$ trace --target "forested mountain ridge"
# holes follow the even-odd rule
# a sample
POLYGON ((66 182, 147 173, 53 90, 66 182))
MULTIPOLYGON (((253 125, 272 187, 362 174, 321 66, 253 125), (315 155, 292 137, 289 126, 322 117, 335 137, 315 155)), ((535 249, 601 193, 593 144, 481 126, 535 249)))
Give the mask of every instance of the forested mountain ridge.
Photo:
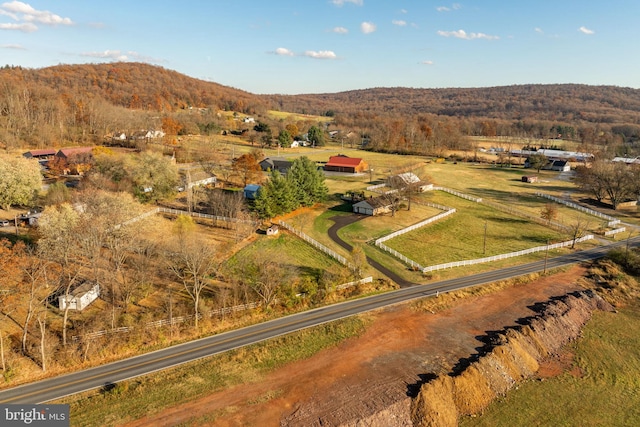
POLYGON ((285 110, 298 110, 303 109, 315 113, 321 112, 318 107, 344 112, 356 110, 377 113, 396 113, 400 115, 419 114, 431 114, 458 117, 471 117, 514 120, 533 119, 569 122, 584 121, 595 123, 627 123, 640 124, 640 90, 613 86, 595 86, 572 84, 554 84, 540 85, 532 84, 481 88, 446 88, 440 89, 388 88, 376 88, 335 93, 311 95, 277 96, 271 97, 285 110))
POLYGON ((3 86, 9 83, 15 83, 52 88, 63 97, 92 96, 99 96, 114 105, 128 108, 158 111, 168 111, 189 107, 214 107, 243 112, 252 112, 262 101, 256 96, 245 91, 228 87, 216 83, 201 80, 161 67, 142 63, 120 62, 116 63, 61 65, 37 69, 30 69, 19 67, 7 67, 0 69, 0 82, 3 86))
MULTIPOLYGON (((478 88, 421 89, 417 88, 377 88, 322 94, 280 95, 258 95, 212 82, 196 79, 168 69, 143 63, 118 62, 97 64, 61 65, 37 69, 6 66, 0 69, 0 147, 21 146, 42 147, 75 143, 100 143, 113 132, 165 128, 167 123, 173 134, 199 133, 204 129, 224 129, 231 123, 216 114, 219 109, 252 115, 272 126, 277 135, 288 123, 268 116, 267 110, 334 116, 333 128, 356 133, 371 140, 370 148, 398 152, 426 152, 437 147, 461 148, 461 136, 470 135, 554 138, 560 133, 563 138, 603 144, 640 141, 640 90, 613 86, 594 86, 574 84, 524 85, 478 88), (178 112, 201 107, 200 115, 185 115, 178 112)), ((617 151, 626 152, 629 146, 617 151)))

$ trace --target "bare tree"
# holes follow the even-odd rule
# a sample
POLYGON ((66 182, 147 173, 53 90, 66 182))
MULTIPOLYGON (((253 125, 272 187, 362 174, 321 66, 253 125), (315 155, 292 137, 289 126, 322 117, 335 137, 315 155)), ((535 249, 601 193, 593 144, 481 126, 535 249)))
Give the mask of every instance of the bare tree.
POLYGON ((571 236, 572 242, 571 249, 574 249, 577 239, 585 236, 588 229, 589 229, 590 223, 586 220, 582 218, 579 218, 569 224, 568 229, 571 236))
POLYGON ((558 210, 557 206, 553 203, 547 203, 543 209, 541 211, 541 218, 547 221, 548 225, 549 224, 556 218, 558 214, 558 210))
MULTIPOLYGON (((79 256, 79 247, 77 239, 77 226, 80 222, 79 214, 70 204, 66 203, 61 205, 47 207, 43 212, 39 220, 39 230, 41 234, 41 238, 38 243, 38 248, 43 257, 60 265, 59 286, 65 296, 69 295, 72 288, 83 267, 76 262, 71 262, 74 257, 79 256)), ((67 302, 64 309, 62 331, 63 345, 67 344, 68 311, 71 305, 67 302)))
POLYGON ((179 217, 179 221, 185 222, 187 224, 181 225, 171 249, 167 255, 167 259, 169 268, 182 283, 185 290, 193 300, 195 320, 195 328, 198 328, 199 309, 201 294, 204 289, 209 283, 210 278, 215 272, 217 266, 215 249, 196 234, 193 229, 188 223, 192 221, 190 217, 179 217))

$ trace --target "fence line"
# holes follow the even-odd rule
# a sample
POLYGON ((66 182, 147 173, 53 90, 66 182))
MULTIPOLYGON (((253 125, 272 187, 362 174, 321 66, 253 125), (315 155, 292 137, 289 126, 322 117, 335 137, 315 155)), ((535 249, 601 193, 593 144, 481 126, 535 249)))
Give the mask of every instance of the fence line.
POLYGON ((407 233, 441 219, 456 212, 456 209, 450 207, 448 210, 419 222, 411 226, 407 227, 375 240, 375 245, 377 246, 381 243, 398 236, 407 233))
POLYGON ((402 261, 413 269, 418 270, 422 270, 424 267, 397 251, 387 246, 381 242, 376 244, 376 246, 392 255, 402 261))
POLYGON ((612 230, 606 231, 604 232, 604 236, 612 236, 619 233, 626 231, 626 227, 623 227, 612 230))
POLYGON ((467 260, 436 265, 423 268, 422 273, 457 267, 472 265, 496 261, 543 251, 560 248, 568 246, 585 241, 593 239, 594 235, 586 235, 586 236, 573 240, 558 243, 551 245, 540 246, 520 251, 508 253, 471 260, 467 260))
POLYGON ((346 258, 318 242, 301 231, 297 230, 292 226, 288 224, 281 220, 278 220, 279 225, 285 228, 297 236, 321 251, 328 255, 332 257, 342 264, 351 268, 352 266, 346 258))
POLYGON ((567 232, 571 228, 560 223, 553 221, 549 221, 542 218, 534 215, 527 212, 522 211, 503 205, 485 200, 482 203, 493 208, 512 215, 522 217, 539 224, 547 227, 551 227, 561 232, 567 232))
POLYGON ((187 211, 168 208, 158 207, 158 213, 166 213, 174 215, 188 215, 192 217, 208 219, 219 221, 239 223, 257 224, 252 220, 247 220, 207 214, 196 212, 191 212, 187 211))
POLYGON ((537 192, 534 194, 539 197, 545 198, 572 208, 608 221, 607 226, 612 227, 620 223, 620 220, 610 216, 594 210, 587 208, 583 206, 560 198, 548 194, 537 192))
MULTIPOLYGON (((262 303, 260 302, 250 302, 252 303, 243 304, 229 307, 225 307, 208 311, 203 314, 199 314, 199 320, 206 316, 207 317, 213 317, 258 308, 262 303)), ((81 336, 73 336, 72 339, 75 342, 81 339, 93 339, 112 334, 121 333, 127 333, 131 332, 136 328, 132 327, 119 327, 112 329, 104 330, 88 333, 81 336)), ((167 325, 174 325, 181 324, 190 320, 194 319, 195 315, 188 315, 186 316, 176 316, 169 319, 163 319, 155 321, 149 321, 144 324, 144 328, 156 328, 167 325)))
POLYGON ((382 188, 386 186, 386 182, 385 183, 373 185, 366 187, 366 190, 374 192, 379 192, 381 191, 376 191, 380 188, 382 188))
POLYGON ((458 197, 478 203, 482 202, 482 198, 479 198, 462 193, 445 187, 435 186, 434 185, 433 190, 441 191, 454 195, 458 197))

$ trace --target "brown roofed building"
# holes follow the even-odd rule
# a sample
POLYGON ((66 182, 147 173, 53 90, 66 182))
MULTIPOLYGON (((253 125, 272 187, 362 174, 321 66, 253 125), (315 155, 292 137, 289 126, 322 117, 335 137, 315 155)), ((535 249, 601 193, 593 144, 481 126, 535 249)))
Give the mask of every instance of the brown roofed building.
POLYGON ((368 165, 363 159, 359 158, 352 158, 342 155, 335 156, 331 156, 328 161, 324 167, 325 171, 341 172, 346 173, 359 173, 368 170, 368 165))
POLYGON ((60 149, 56 154, 54 160, 50 166, 52 170, 56 170, 64 175, 71 174, 77 174, 81 175, 85 172, 90 169, 93 164, 94 160, 92 151, 94 147, 69 147, 60 149))

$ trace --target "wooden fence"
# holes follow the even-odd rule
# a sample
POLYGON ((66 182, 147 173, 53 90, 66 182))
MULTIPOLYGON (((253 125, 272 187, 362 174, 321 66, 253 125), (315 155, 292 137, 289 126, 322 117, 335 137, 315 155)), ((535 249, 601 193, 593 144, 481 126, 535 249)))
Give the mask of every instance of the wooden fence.
MULTIPOLYGON (((245 304, 211 310, 199 315, 199 320, 206 316, 212 318, 210 317, 220 316, 237 312, 254 309, 258 307, 263 303, 259 302, 253 302, 245 304)), ((90 340, 112 334, 125 333, 129 333, 137 329, 133 327, 119 327, 116 328, 88 333, 81 336, 72 336, 72 340, 75 342, 81 340, 90 340)), ((169 319, 163 319, 155 321, 149 321, 144 324, 144 328, 156 328, 168 325, 174 325, 181 324, 194 319, 195 315, 189 315, 185 316, 176 316, 169 319)))

